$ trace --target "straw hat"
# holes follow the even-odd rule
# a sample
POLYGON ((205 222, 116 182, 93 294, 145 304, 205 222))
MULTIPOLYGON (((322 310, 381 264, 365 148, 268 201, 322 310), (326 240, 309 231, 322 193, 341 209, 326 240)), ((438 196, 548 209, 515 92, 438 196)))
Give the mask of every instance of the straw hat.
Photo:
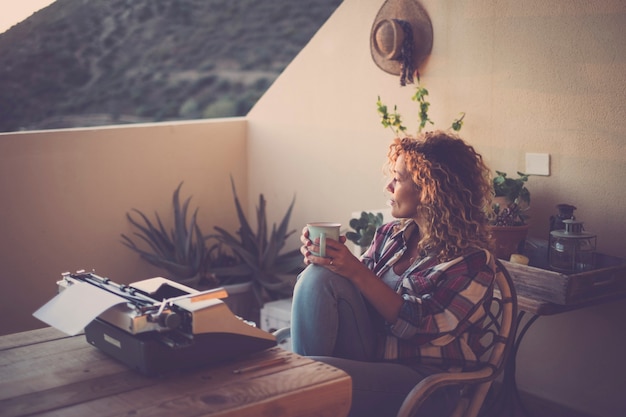
POLYGON ((433 34, 432 23, 426 11, 418 0, 386 0, 380 9, 374 21, 371 32, 370 41, 370 47, 373 60, 381 69, 391 74, 401 76, 401 86, 408 82, 412 82, 414 73, 419 67, 432 50, 433 34))

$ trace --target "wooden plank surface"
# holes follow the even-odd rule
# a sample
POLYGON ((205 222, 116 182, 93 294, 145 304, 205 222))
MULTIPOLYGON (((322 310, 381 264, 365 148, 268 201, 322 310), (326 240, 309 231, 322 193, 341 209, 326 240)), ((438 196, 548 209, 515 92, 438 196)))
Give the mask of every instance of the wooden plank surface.
POLYGON ((0 400, 21 395, 40 392, 68 384, 85 382, 97 376, 104 376, 125 370, 124 366, 112 360, 87 343, 84 335, 52 340, 46 343, 36 343, 17 348, 0 351, 0 368, 2 375, 0 379, 0 400))
POLYGON ((276 347, 237 361, 227 361, 215 366, 158 377, 143 376, 108 357, 87 343, 84 336, 68 337, 42 330, 0 337, 0 385, 0 417, 28 415, 73 417, 89 415, 108 416, 170 416, 174 415, 197 416, 235 416, 239 417, 268 415, 275 416, 346 416, 349 409, 351 398, 351 379, 343 371, 276 347), (284 358, 283 362, 272 366, 237 374, 234 370, 273 358, 284 358))
POLYGON ((44 342, 47 342, 51 340, 72 337, 52 327, 46 327, 44 328, 7 335, 0 336, 0 351, 17 347, 44 342))

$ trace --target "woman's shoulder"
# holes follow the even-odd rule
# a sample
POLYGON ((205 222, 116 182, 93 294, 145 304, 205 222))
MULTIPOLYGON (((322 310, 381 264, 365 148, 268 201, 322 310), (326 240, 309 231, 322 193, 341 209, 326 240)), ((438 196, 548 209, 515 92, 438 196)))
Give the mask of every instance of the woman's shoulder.
POLYGON ((476 262, 487 263, 492 255, 485 249, 477 248, 473 248, 466 251, 462 257, 468 260, 472 260, 476 262))
POLYGON ((486 250, 477 248, 477 249, 468 250, 462 255, 447 262, 440 263, 435 268, 440 270, 449 269, 447 270, 472 274, 483 270, 487 267, 489 267, 492 262, 492 255, 486 250))
POLYGON ((476 249, 462 256, 462 260, 461 264, 467 275, 472 276, 476 279, 485 280, 486 285, 494 279, 496 274, 495 259, 494 255, 485 249, 476 249))
POLYGON ((482 249, 477 249, 470 252, 464 256, 468 269, 471 273, 473 271, 477 272, 480 270, 482 270, 491 263, 492 259, 492 255, 486 250, 482 249))
POLYGON ((459 285, 463 287, 470 281, 477 282, 488 288, 495 276, 495 270, 492 265, 492 256, 487 250, 477 249, 479 250, 469 252, 450 261, 438 263, 433 260, 430 261, 436 264, 420 273, 429 276, 431 280, 438 282, 442 285, 459 285))

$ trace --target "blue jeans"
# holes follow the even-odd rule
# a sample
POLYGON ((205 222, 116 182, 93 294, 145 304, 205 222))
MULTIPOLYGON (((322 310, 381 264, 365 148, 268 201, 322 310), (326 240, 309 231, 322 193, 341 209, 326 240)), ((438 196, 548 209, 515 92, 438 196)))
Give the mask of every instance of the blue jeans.
MULTIPOLYGON (((352 377, 353 395, 350 417, 378 417, 395 416, 402 402, 410 390, 428 374, 398 363, 375 361, 375 332, 373 326, 375 315, 356 287, 348 280, 320 266, 310 265, 300 275, 294 291, 291 324, 292 347, 295 352, 329 364, 343 370, 352 377)), ((458 398, 458 389, 438 390, 420 411, 420 416, 446 416, 458 398)))
POLYGON ((370 316, 365 302, 360 293, 350 281, 320 266, 310 265, 299 276, 294 291, 291 324, 292 346, 296 353, 308 356, 331 356, 366 361, 374 359, 375 338, 370 316))

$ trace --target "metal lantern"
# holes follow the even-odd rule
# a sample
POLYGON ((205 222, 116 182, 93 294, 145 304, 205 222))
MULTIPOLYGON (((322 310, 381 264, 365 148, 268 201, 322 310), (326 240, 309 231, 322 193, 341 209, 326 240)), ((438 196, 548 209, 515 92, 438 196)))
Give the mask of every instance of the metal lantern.
POLYGON ((596 246, 596 235, 583 231, 582 222, 571 219, 561 221, 565 226, 565 230, 554 230, 550 232, 549 259, 550 265, 553 269, 566 272, 572 272, 583 271, 593 269, 596 246))

